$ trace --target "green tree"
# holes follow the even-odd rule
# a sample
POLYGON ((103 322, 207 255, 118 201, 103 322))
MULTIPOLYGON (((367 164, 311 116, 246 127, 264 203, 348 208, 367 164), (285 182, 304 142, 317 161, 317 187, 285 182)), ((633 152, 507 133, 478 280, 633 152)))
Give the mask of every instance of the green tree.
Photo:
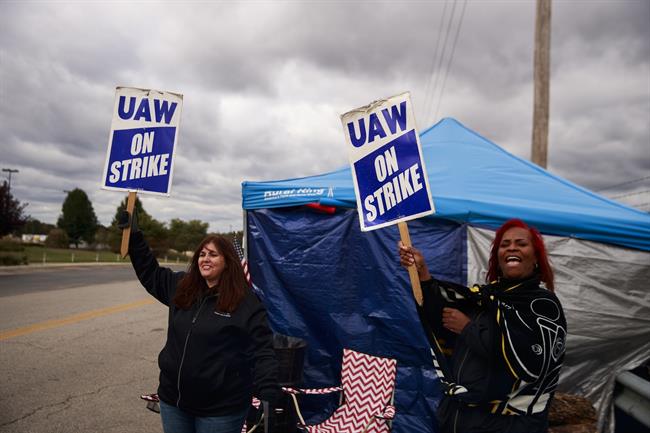
POLYGON ((25 223, 18 232, 20 234, 48 234, 51 230, 55 228, 56 226, 52 224, 42 222, 37 219, 30 217, 28 217, 25 223))
POLYGON ((96 232, 95 237, 95 246, 94 244, 95 249, 106 249, 110 244, 111 235, 110 231, 110 227, 106 227, 100 224, 96 232))
POLYGON ((24 225, 28 217, 24 215, 23 211, 27 204, 21 204, 18 200, 14 198, 9 189, 7 182, 5 180, 0 187, 0 237, 4 236, 18 229, 23 225, 24 225))
POLYGON ((91 203, 85 192, 78 188, 69 192, 62 206, 62 213, 57 222, 57 226, 65 231, 71 241, 76 247, 83 240, 90 244, 94 241, 94 237, 98 226, 98 221, 91 203))
MULTIPOLYGON (((166 252, 169 247, 168 236, 168 231, 164 224, 158 221, 146 212, 139 198, 136 197, 135 207, 135 211, 137 218, 137 224, 140 230, 142 230, 150 246, 156 255, 166 252)), ((122 211, 126 209, 127 201, 126 197, 116 209, 115 215, 109 228, 109 244, 112 251, 119 252, 122 238, 122 229, 117 227, 117 220, 122 211)))
POLYGON ((243 247, 243 232, 244 231, 241 230, 237 231, 231 231, 226 233, 222 233, 223 236, 229 239, 233 242, 237 242, 239 245, 243 247))
POLYGON ((169 231, 170 247, 178 251, 183 251, 194 250, 205 236, 207 235, 208 223, 205 223, 199 220, 190 220, 188 223, 179 219, 172 219, 170 223, 169 231))
POLYGON ((54 248, 68 248, 69 244, 69 240, 68 236, 64 230, 60 228, 53 228, 48 234, 45 244, 46 246, 54 248))

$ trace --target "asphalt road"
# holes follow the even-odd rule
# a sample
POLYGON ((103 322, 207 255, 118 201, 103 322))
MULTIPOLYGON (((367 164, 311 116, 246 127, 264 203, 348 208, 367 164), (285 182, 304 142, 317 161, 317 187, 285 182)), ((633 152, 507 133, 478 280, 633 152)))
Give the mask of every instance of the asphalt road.
POLYGON ((35 269, 16 273, 0 271, 0 433, 119 432, 162 432, 159 416, 147 410, 138 395, 155 391, 158 379, 157 355, 164 342, 167 312, 165 307, 149 296, 137 281, 130 266, 75 266, 75 267, 35 269))
POLYGON ((86 265, 58 267, 34 267, 17 270, 7 269, 0 270, 0 297, 9 296, 34 292, 46 291, 100 284, 107 282, 114 282, 131 281, 135 279, 134 272, 129 263, 122 265, 86 265))

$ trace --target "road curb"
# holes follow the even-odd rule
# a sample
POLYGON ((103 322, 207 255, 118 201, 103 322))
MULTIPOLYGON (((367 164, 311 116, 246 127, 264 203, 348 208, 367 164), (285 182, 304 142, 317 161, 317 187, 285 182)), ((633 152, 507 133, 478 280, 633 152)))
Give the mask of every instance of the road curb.
MULTIPOLYGON (((62 263, 31 264, 27 265, 0 266, 0 276, 5 275, 16 275, 64 268, 95 267, 116 267, 120 266, 131 267, 130 261, 124 262, 84 262, 62 263)), ((173 262, 159 262, 161 266, 165 266, 177 268, 186 266, 186 264, 173 262)))
POLYGON ((79 267, 114 266, 131 266, 131 262, 121 262, 117 263, 105 262, 76 262, 72 263, 57 263, 37 264, 6 266, 0 266, 0 275, 10 275, 28 273, 63 268, 79 267))

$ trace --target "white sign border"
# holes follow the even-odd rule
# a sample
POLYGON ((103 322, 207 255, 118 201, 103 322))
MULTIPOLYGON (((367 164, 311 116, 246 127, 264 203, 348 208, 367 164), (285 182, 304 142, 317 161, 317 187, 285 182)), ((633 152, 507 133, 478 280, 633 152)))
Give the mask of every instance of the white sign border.
POLYGON ((179 93, 158 90, 124 86, 117 86, 115 89, 115 97, 108 143, 104 168, 101 180, 101 189, 112 191, 116 191, 137 192, 143 194, 148 194, 167 197, 171 196, 172 181, 174 173, 175 159, 182 112, 183 100, 183 95, 179 93), (144 189, 140 189, 108 186, 106 184, 106 178, 108 171, 113 141, 113 137, 115 129, 113 120, 117 112, 120 93, 123 90, 127 90, 126 96, 130 94, 136 96, 149 96, 154 93, 164 96, 171 95, 180 101, 180 109, 178 113, 179 118, 174 137, 174 144, 171 157, 172 162, 166 192, 149 191, 144 189))
MULTIPOLYGON (((355 160, 353 158, 352 152, 348 152, 351 171, 352 175, 360 227, 362 232, 367 232, 404 222, 435 214, 435 207, 431 194, 431 190, 425 164, 419 134, 415 122, 415 118, 410 97, 410 92, 405 92, 386 98, 374 101, 368 105, 346 112, 340 116, 342 121, 344 132, 348 146, 352 146, 348 131, 344 120, 347 116, 358 113, 368 114, 378 112, 384 108, 390 107, 406 99, 407 118, 407 122, 412 128, 407 128, 407 130, 413 129, 415 133, 419 158, 421 165, 422 175, 424 179, 427 196, 431 209, 427 211, 414 214, 368 227, 365 224, 362 202, 360 196, 354 163, 371 153, 385 144, 383 140, 373 146, 369 146, 369 150, 362 156, 355 160)), ((387 143, 396 137, 391 137, 387 143)))

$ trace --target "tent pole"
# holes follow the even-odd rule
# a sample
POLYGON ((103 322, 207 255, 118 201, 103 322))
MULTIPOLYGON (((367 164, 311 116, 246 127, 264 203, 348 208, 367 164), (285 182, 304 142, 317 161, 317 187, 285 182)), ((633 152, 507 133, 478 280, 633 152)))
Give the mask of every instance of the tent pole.
POLYGON ((248 261, 247 232, 247 214, 246 209, 242 209, 242 219, 243 223, 242 238, 242 245, 244 256, 247 262, 248 261))

